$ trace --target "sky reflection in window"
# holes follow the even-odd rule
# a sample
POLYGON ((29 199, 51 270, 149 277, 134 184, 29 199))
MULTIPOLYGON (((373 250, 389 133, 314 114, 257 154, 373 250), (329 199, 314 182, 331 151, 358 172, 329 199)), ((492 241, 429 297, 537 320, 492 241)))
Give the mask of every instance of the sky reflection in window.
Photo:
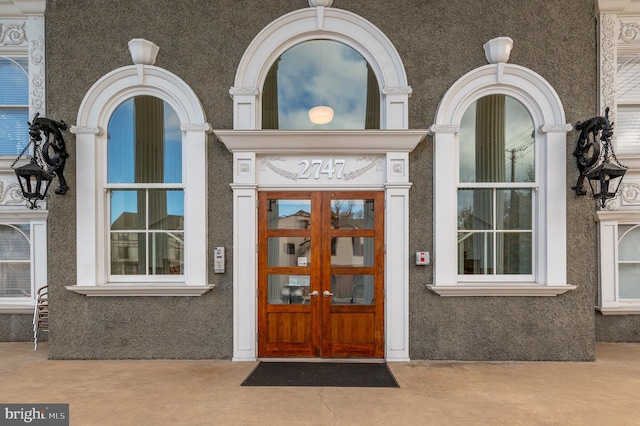
MULTIPOLYGON (((297 45, 287 51, 274 63, 273 67, 277 67, 277 83, 267 78, 263 95, 268 97, 274 91, 269 85, 277 84, 277 108, 278 112, 277 123, 269 123, 269 119, 263 113, 263 128, 296 129, 366 129, 368 79, 372 78, 376 89, 369 89, 375 103, 372 108, 371 99, 369 108, 379 117, 379 89, 375 77, 368 69, 366 60, 356 51, 350 47, 338 42, 327 40, 312 40, 297 45), (334 110, 334 118, 330 123, 320 125, 311 123, 308 113, 309 109, 321 105, 328 106, 334 110)), ((270 102, 266 98, 262 102, 270 102)))

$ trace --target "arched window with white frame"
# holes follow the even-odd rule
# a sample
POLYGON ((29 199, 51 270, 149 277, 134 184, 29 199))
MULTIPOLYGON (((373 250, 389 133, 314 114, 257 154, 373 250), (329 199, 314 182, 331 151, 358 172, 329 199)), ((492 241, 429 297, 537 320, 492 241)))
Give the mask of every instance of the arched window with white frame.
POLYGON ((554 296, 575 288, 566 282, 566 204, 565 183, 566 133, 572 125, 566 124, 562 105, 556 93, 546 80, 529 69, 507 63, 511 39, 498 37, 485 45, 490 64, 471 71, 457 81, 446 93, 439 106, 435 124, 430 128, 434 135, 434 283, 428 287, 442 296, 554 296), (492 47, 503 47, 503 56, 491 57, 492 47))
POLYGON ((155 55, 137 55, 136 51, 157 51, 158 47, 146 40, 134 39, 129 43, 134 65, 118 68, 97 81, 87 93, 80 107, 76 126, 71 129, 77 139, 77 192, 82 195, 77 204, 77 256, 78 284, 66 288, 77 293, 95 296, 135 296, 200 295, 214 287, 208 283, 207 260, 207 160, 206 141, 211 129, 198 98, 190 87, 176 75, 154 65, 155 55))

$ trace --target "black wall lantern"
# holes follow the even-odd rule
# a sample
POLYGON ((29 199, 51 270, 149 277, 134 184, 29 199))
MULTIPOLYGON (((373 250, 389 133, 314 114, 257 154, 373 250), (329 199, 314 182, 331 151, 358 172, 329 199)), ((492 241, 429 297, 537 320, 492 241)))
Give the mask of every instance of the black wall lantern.
POLYGON ((584 179, 587 178, 594 198, 601 201, 601 207, 605 206, 607 200, 615 197, 627 168, 619 163, 616 157, 610 140, 613 135, 612 124, 609 120, 609 109, 607 106, 604 117, 595 117, 583 122, 576 123, 576 129, 581 130, 575 150, 573 154, 577 158, 577 162, 580 173, 577 183, 572 188, 579 195, 585 195, 587 192, 584 186, 584 179))
POLYGON ((63 173, 68 154, 62 132, 68 128, 64 121, 59 122, 42 117, 37 112, 29 126, 30 141, 13 163, 12 168, 16 164, 28 149, 33 144, 33 155, 28 155, 29 163, 14 169, 21 188, 21 194, 27 201, 30 209, 38 208, 38 202, 46 198, 49 187, 56 175, 58 177, 59 185, 55 192, 61 195, 65 194, 68 189, 63 173))

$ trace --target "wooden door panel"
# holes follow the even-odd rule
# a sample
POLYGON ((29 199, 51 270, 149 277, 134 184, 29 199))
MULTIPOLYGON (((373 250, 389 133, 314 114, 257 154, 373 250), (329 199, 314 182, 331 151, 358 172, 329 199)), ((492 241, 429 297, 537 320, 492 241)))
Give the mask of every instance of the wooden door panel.
POLYGON ((351 343, 360 342, 375 343, 375 313, 332 313, 331 318, 331 341, 335 343, 351 343))
POLYGON ((274 312, 267 315, 267 319, 268 329, 266 338, 269 343, 306 343, 310 342, 311 336, 311 317, 310 313, 302 313, 288 312, 280 313, 274 312))

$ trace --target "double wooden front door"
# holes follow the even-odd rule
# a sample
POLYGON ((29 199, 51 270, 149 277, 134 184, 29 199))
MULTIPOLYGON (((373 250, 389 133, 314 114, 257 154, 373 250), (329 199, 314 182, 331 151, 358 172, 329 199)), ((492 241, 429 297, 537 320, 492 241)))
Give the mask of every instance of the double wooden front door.
POLYGON ((258 343, 259 357, 344 357, 380 358, 384 357, 384 192, 340 192, 318 191, 314 192, 261 192, 259 196, 258 303, 258 343))

